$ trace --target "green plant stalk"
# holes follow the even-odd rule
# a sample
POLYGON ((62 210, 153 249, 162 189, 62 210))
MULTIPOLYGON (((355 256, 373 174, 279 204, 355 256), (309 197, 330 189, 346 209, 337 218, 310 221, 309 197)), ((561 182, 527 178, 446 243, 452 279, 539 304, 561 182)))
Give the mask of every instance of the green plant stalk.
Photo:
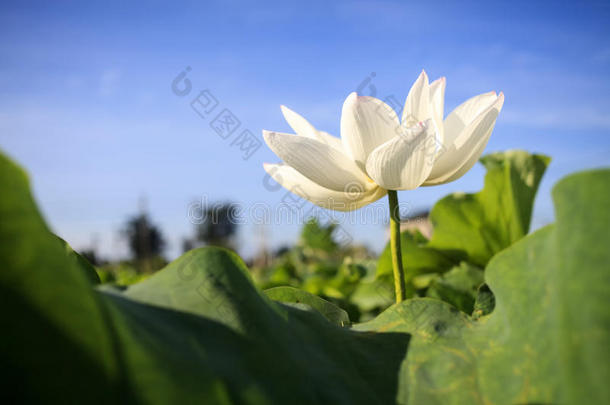
POLYGON ((405 274, 403 269, 400 234, 400 216, 398 202, 397 192, 393 190, 388 190, 388 196, 390 211, 390 241, 395 291, 396 303, 403 302, 406 298, 406 291, 405 274))

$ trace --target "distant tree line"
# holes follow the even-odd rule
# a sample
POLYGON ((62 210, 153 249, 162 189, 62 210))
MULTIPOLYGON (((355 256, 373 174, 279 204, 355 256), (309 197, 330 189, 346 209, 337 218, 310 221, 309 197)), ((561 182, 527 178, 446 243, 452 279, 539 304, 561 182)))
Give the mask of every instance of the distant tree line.
MULTIPOLYGON (((163 254, 167 246, 166 239, 160 227, 154 223, 145 209, 140 209, 140 212, 128 218, 120 231, 121 236, 127 244, 133 266, 140 272, 148 272, 157 270, 166 263, 163 254)), ((197 220, 192 235, 183 239, 182 250, 187 251, 203 245, 210 246, 219 246, 235 250, 235 237, 239 226, 235 220, 237 213, 235 205, 229 202, 222 202, 207 206, 199 207, 194 216, 197 220)), ((82 250, 81 254, 93 264, 97 266, 103 263, 94 248, 82 250)))

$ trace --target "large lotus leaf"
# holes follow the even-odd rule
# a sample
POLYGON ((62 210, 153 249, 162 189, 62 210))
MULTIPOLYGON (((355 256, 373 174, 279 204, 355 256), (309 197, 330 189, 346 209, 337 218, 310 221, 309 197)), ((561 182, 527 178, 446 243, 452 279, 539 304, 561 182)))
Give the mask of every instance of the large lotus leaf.
MULTIPOLYGON (((318 313, 297 309, 274 303, 251 284, 242 261, 235 255, 225 250, 208 248, 191 251, 145 281, 131 287, 122 294, 110 294, 115 297, 129 298, 129 306, 139 302, 201 316, 223 324, 245 340, 241 343, 222 339, 207 342, 192 349, 206 354, 197 358, 203 367, 207 358, 213 360, 211 367, 214 375, 225 381, 231 392, 241 392, 246 382, 274 403, 386 403, 394 398, 397 387, 395 378, 387 379, 388 375, 395 375, 408 343, 408 334, 363 334, 333 325, 318 313)), ((197 339, 192 330, 180 330, 185 339, 197 339)), ((152 314, 145 324, 157 324, 156 315, 152 314)), ((171 352, 173 346, 168 344, 163 350, 171 352)), ((133 320, 125 323, 135 328, 133 320)))
MULTIPOLYGON (((50 232, 39 214, 30 193, 26 174, 6 157, 0 154, 0 273, 0 307, 3 323, 0 343, 0 360, 5 371, 1 386, 3 398, 37 403, 48 402, 74 403, 79 399, 94 397, 101 402, 111 402, 117 399, 120 392, 121 367, 116 344, 108 324, 108 312, 93 289, 91 268, 61 240, 50 232)), ((129 399, 129 390, 121 394, 129 399)))
POLYGON ((396 331, 412 334, 408 354, 401 368, 399 402, 413 404, 454 404, 589 403, 601 404, 610 403, 610 310, 607 304, 610 291, 610 170, 600 170, 573 175, 559 183, 554 189, 557 223, 546 227, 523 239, 493 258, 485 272, 486 283, 495 295, 495 308, 491 314, 474 321, 445 302, 428 299, 413 299, 393 306, 374 320, 354 327, 359 330, 396 331))
POLYGON ((528 234, 534 200, 539 183, 550 161, 549 157, 517 150, 489 154, 480 159, 487 171, 483 189, 476 194, 454 193, 444 198, 435 204, 430 215, 434 228, 433 235, 427 247, 435 248, 458 260, 465 259, 477 265, 484 267, 492 256, 528 234))
POLYGON ((220 402, 224 395, 234 403, 291 403, 304 404, 317 403, 358 404, 391 402, 397 391, 396 379, 387 379, 388 375, 395 375, 408 343, 408 334, 363 334, 335 326, 317 313, 288 307, 271 301, 253 287, 244 273, 245 266, 236 256, 222 249, 205 248, 195 250, 149 279, 139 284, 139 292, 130 294, 116 292, 104 292, 110 304, 119 339, 124 348, 123 359, 129 370, 128 375, 133 390, 141 395, 144 402, 174 403, 179 401, 213 403, 209 398, 214 393, 220 402), (181 294, 164 295, 164 290, 175 290, 181 294), (190 274, 188 279, 178 272, 181 268, 190 274), (180 262, 186 259, 189 263, 180 267, 180 262), (152 290, 150 294, 144 294, 144 288, 152 290))
POLYGON ((606 170, 572 175, 563 180, 553 189, 553 197, 556 202, 556 248, 554 252, 557 266, 554 274, 549 277, 557 288, 555 298, 559 327, 568 334, 558 336, 561 367, 567 392, 567 400, 572 403, 610 403, 610 318, 610 308, 608 304, 610 297, 610 171, 606 170))
POLYGON ((398 367, 406 352, 410 336, 403 334, 360 333, 333 325, 318 313, 293 308, 271 301, 251 284, 245 265, 236 255, 221 249, 209 248, 192 251, 145 281, 122 292, 108 288, 96 289, 89 279, 90 266, 47 229, 31 198, 24 173, 6 158, 0 157, 0 302, 4 324, 0 340, 0 361, 7 372, 1 383, 3 398, 9 402, 44 403, 157 403, 256 404, 279 403, 310 404, 391 404, 396 396, 398 367))

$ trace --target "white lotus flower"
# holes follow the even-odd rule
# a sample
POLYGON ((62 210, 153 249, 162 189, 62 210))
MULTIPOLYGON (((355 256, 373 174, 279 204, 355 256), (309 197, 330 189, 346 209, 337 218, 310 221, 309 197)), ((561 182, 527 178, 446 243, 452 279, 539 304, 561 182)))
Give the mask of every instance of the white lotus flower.
POLYGON ((266 144, 285 162, 281 164, 264 164, 265 169, 273 179, 292 192, 322 207, 343 211, 353 210, 373 202, 384 196, 388 190, 410 190, 422 186, 442 184, 458 179, 474 165, 484 150, 504 101, 503 93, 490 92, 473 97, 459 106, 443 120, 445 77, 431 83, 423 70, 409 92, 400 121, 392 108, 379 99, 351 93, 344 102, 341 119, 341 139, 319 130, 298 114, 283 106, 282 111, 285 118, 296 134, 262 131, 266 144))

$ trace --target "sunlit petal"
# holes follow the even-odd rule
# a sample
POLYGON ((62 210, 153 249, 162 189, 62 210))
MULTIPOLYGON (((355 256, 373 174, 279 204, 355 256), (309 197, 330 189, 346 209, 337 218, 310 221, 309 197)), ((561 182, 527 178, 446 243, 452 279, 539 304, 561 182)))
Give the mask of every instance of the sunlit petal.
POLYGON ((305 118, 300 115, 287 107, 282 105, 281 110, 287 122, 290 126, 298 135, 308 137, 313 139, 317 139, 317 132, 314 126, 308 122, 305 118))
POLYGON ((427 120, 424 124, 420 124, 395 137, 377 148, 370 155, 366 167, 370 177, 383 188, 393 190, 404 190, 417 188, 425 181, 433 167, 436 148, 437 147, 436 136, 432 120, 427 120))
POLYGON ((406 100, 402 115, 401 123, 405 126, 410 127, 428 119, 433 118, 430 102, 430 87, 428 77, 424 70, 423 70, 412 86, 406 100))
POLYGON ((343 145, 341 139, 330 134, 324 131, 317 131, 318 133, 318 140, 340 151, 343 151, 343 145))
POLYGON ((445 135, 445 143, 448 145, 452 145, 465 127, 475 120, 483 111, 487 110, 490 106, 496 102, 498 97, 494 91, 475 96, 469 99, 454 109, 447 117, 444 121, 445 135))
POLYGON ((301 174, 293 168, 284 164, 264 164, 264 168, 271 177, 285 188, 297 195, 321 207, 341 211, 349 211, 357 209, 369 204, 379 199, 385 195, 387 191, 379 187, 375 187, 367 191, 359 191, 352 188, 345 191, 337 191, 328 189, 317 184, 301 174))
POLYGON ((340 151, 320 141, 307 137, 275 132, 263 131, 264 138, 268 146, 287 164, 317 184, 335 191, 343 191, 347 184, 356 184, 364 190, 370 190, 376 186, 365 176, 351 159, 340 151))
POLYGON ((439 156, 430 175, 423 185, 432 185, 446 183, 456 180, 468 171, 476 162, 482 153, 486 146, 504 102, 504 96, 501 92, 496 98, 494 102, 463 128, 460 134, 454 137, 454 142, 443 150, 439 156))
POLYGON ((355 93, 351 93, 344 102, 341 119, 341 137, 345 150, 353 159, 360 168, 364 169, 368 155, 371 152, 378 146, 391 139, 396 135, 399 127, 398 117, 393 109, 382 101, 373 97, 365 96, 359 96, 355 93))
POLYGON ((445 76, 436 80, 430 84, 430 96, 431 108, 433 109, 432 114, 434 120, 438 131, 439 142, 443 144, 444 136, 444 125, 443 121, 444 113, 444 104, 446 81, 445 76))

